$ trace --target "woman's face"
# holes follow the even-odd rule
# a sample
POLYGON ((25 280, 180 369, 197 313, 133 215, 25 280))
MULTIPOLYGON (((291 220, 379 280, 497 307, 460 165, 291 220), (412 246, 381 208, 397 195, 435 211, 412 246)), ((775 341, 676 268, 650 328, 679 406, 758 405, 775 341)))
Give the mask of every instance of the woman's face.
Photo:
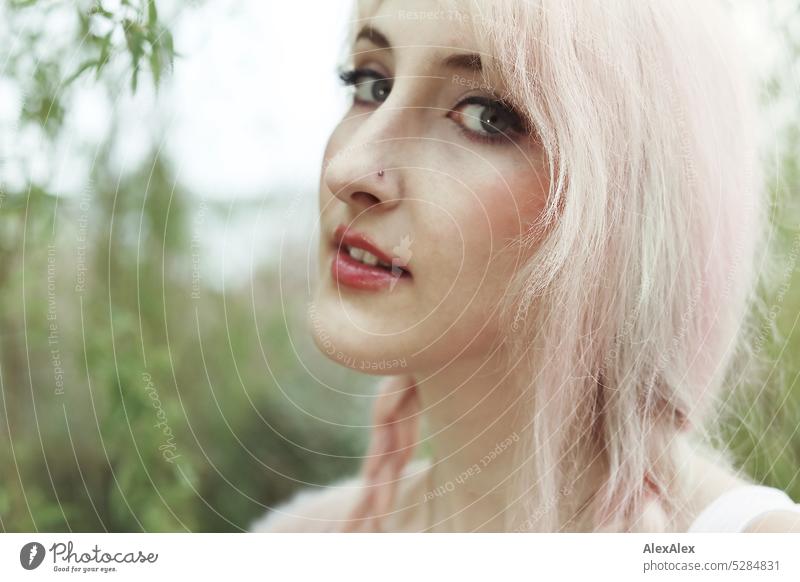
POLYGON ((309 310, 309 322, 318 347, 331 358, 357 370, 379 374, 412 373, 435 370, 454 358, 485 355, 500 332, 497 309, 515 272, 525 258, 517 246, 506 247, 540 215, 548 188, 541 149, 527 131, 525 120, 500 98, 505 88, 480 72, 488 57, 479 53, 465 17, 445 8, 438 12, 429 0, 413 2, 387 0, 373 17, 362 21, 353 50, 354 69, 342 76, 345 83, 355 85, 352 105, 331 136, 325 152, 320 185, 320 281, 316 298, 309 310))

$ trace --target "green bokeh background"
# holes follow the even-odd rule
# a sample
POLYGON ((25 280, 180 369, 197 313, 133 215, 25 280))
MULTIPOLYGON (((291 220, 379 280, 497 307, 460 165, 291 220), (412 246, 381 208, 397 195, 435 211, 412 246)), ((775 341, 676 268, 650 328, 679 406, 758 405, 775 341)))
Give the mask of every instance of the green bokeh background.
MULTIPOLYGON (((193 243, 211 221, 223 224, 254 212, 286 212, 267 201, 231 204, 203 202, 188 192, 153 144, 152 153, 136 171, 115 175, 109 159, 120 134, 112 131, 98 150, 87 189, 81 198, 62 198, 32 177, 23 188, 10 189, 0 180, 0 424, 0 529, 9 531, 238 531, 299 487, 320 486, 356 470, 366 442, 367 399, 373 380, 337 367, 319 355, 302 329, 305 293, 302 280, 268 265, 255 265, 250 284, 227 290, 207 284, 207 261, 193 243)), ((764 346, 762 355, 775 363, 765 382, 741 393, 731 405, 723 439, 745 471, 766 484, 781 487, 800 501, 800 357, 800 273, 796 267, 800 245, 800 217, 796 203, 800 186, 798 110, 794 104, 780 133, 780 172, 767 176, 776 211, 774 250, 788 268, 781 300, 773 289, 766 302, 777 310, 778 339, 764 346)), ((34 27, 0 43, 1 76, 25 87, 18 122, 55 141, 61 134, 74 83, 97 83, 112 95, 163 85, 171 68, 181 66, 170 33, 153 1, 129 1, 126 16, 97 9, 98 3, 76 4, 75 16, 81 24, 73 43, 81 65, 55 56, 39 60, 32 69, 26 58, 44 41, 34 27), (104 19, 124 29, 124 45, 92 32, 91 19, 104 19)), ((763 104, 791 100, 797 85, 777 72, 763 92, 763 104)), ((797 62, 797 21, 783 23, 788 63, 797 62)), ((47 2, 9 2, 7 11, 47 11, 47 2)))

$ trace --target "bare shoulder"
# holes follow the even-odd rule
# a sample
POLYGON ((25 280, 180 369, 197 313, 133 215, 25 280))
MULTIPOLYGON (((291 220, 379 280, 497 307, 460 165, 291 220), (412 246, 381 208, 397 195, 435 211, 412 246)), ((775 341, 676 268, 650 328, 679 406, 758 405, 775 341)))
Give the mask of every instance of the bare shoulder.
MULTIPOLYGON (((251 524, 249 531, 257 533, 279 533, 298 532, 313 533, 337 531, 355 508, 362 494, 363 480, 359 474, 336 481, 328 486, 301 489, 285 502, 271 509, 251 524)), ((410 462, 404 472, 404 478, 398 489, 398 505, 402 507, 411 499, 423 497, 418 492, 421 486, 422 476, 425 472, 429 463, 424 458, 410 462)), ((397 531, 411 524, 408 511, 397 511, 390 523, 390 530, 397 531)))
POLYGON ((725 458, 717 452, 709 449, 697 448, 688 453, 685 458, 685 466, 684 494, 687 501, 686 516, 691 523, 703 510, 723 494, 738 487, 752 484, 751 480, 744 474, 735 470, 725 458))
POLYGON ((323 532, 336 530, 338 525, 356 505, 362 484, 361 476, 355 475, 335 482, 326 486, 302 488, 286 501, 270 509, 250 526, 250 531, 260 533, 271 532, 275 533, 298 532, 323 532))
MULTIPOLYGON (((712 451, 704 450, 690 456, 687 473, 686 490, 688 502, 686 516, 687 522, 691 523, 704 509, 723 494, 738 487, 756 484, 749 477, 733 469, 723 456, 718 456, 712 451)), ((797 511, 776 510, 765 513, 754 519, 743 531, 747 533, 800 533, 800 504, 797 511)))
POLYGON ((760 516, 751 522, 751 524, 743 531, 746 533, 800 533, 800 511, 795 512, 791 511, 771 511, 760 516))

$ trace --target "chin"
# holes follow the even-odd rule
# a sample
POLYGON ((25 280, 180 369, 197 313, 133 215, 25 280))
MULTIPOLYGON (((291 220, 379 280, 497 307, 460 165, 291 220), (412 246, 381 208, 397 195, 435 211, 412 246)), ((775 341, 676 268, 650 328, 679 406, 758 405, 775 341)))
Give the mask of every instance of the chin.
MULTIPOLYGON (((318 349, 330 360, 348 368, 364 373, 383 376, 411 373, 416 359, 411 355, 416 352, 413 327, 396 320, 387 325, 384 309, 377 305, 376 298, 371 298, 371 304, 353 305, 335 291, 322 290, 308 307, 306 324, 318 349), (399 323, 412 329, 403 331, 391 330, 386 327, 396 328, 399 323)), ((392 309, 387 313, 398 313, 392 309)))
POLYGON ((491 350, 490 339, 496 331, 487 319, 491 303, 483 296, 480 301, 473 300, 472 285, 467 285, 467 292, 428 304, 421 298, 427 296, 416 288, 414 279, 401 278, 392 288, 359 288, 359 281, 354 285, 344 277, 336 278, 336 270, 331 268, 332 252, 324 248, 314 300, 308 305, 306 325, 318 349, 330 360, 343 366, 367 374, 390 375, 426 373, 440 369, 443 364, 459 358, 485 355, 491 350))

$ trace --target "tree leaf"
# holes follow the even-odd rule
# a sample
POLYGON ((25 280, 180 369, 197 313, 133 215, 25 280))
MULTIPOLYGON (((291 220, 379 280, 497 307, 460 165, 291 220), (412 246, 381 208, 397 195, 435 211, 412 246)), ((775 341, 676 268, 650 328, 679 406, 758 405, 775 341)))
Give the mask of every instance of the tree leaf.
POLYGON ((148 24, 150 29, 155 29, 157 24, 158 18, 156 5, 154 0, 148 0, 148 24))
POLYGON ((154 83, 157 89, 159 84, 161 76, 161 54, 159 49, 158 51, 158 47, 154 46, 151 52, 150 57, 150 62, 154 83))
POLYGON ((81 75, 87 70, 93 67, 98 67, 98 74, 100 69, 104 63, 101 59, 90 59, 81 64, 75 72, 63 81, 63 85, 68 85, 71 83, 81 75))

